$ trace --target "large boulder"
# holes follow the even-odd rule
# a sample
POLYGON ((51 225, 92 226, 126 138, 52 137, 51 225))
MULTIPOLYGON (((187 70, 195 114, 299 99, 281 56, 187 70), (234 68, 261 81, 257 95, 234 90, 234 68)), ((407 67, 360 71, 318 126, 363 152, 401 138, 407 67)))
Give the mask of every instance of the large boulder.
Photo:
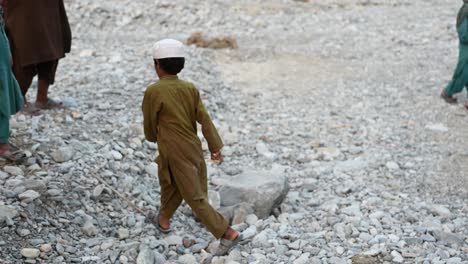
POLYGON ((220 189, 221 205, 227 207, 243 203, 249 203, 257 216, 260 218, 264 218, 268 217, 273 209, 279 206, 286 196, 289 190, 288 178, 285 174, 285 168, 278 165, 273 167, 270 171, 246 170, 241 174, 229 178, 220 189))

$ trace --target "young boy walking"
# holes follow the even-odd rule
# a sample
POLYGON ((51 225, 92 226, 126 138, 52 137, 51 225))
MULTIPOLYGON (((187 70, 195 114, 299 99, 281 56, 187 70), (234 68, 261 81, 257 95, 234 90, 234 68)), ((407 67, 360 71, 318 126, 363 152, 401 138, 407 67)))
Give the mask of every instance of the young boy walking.
POLYGON ((170 232, 170 219, 183 200, 190 206, 195 214, 207 228, 217 239, 221 238, 220 245, 215 255, 224 255, 240 241, 241 237, 239 233, 230 227, 227 221, 209 204, 207 192, 207 171, 201 143, 197 135, 197 122, 201 124, 203 134, 207 141, 212 160, 222 162, 221 148, 223 144, 213 123, 202 102, 199 92, 193 84, 179 79, 177 75, 184 67, 185 59, 184 46, 181 42, 171 39, 163 39, 155 44, 153 56, 155 70, 160 80, 149 86, 145 93, 142 106, 144 118, 144 130, 146 139, 151 142, 158 142, 159 155, 156 161, 159 168, 158 175, 161 188, 161 203, 158 215, 150 216, 151 220, 159 230, 165 233, 170 232))
POLYGON ((14 150, 12 146, 9 143, 10 127, 9 123, 11 115, 17 113, 23 106, 23 98, 17 82, 12 72, 12 59, 8 40, 4 28, 3 11, 2 7, 4 3, 0 0, 0 158, 6 159, 12 161, 18 161, 24 157, 24 153, 18 150, 14 150))
MULTIPOLYGON (((445 101, 452 104, 457 103, 457 98, 453 97, 453 95, 462 92, 463 88, 467 87, 468 83, 468 0, 463 0, 463 5, 460 9, 458 13, 456 26, 459 39, 459 56, 457 65, 451 81, 443 91, 442 90, 441 96, 445 101)), ((467 110, 468 108, 468 101, 464 105, 467 110)))

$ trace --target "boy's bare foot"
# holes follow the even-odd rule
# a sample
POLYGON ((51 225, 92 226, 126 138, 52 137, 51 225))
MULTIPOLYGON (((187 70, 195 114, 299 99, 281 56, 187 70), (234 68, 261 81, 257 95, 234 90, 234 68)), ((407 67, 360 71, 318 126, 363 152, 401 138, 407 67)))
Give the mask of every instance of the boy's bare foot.
POLYGON ((239 233, 235 230, 230 227, 229 227, 225 233, 222 238, 227 239, 225 240, 229 240, 231 241, 236 239, 239 235, 239 233))
POLYGON ((170 224, 169 219, 167 219, 161 215, 158 215, 158 222, 160 227, 164 229, 169 230, 170 228, 170 224))
POLYGON ((153 210, 149 210, 146 214, 146 220, 156 226, 156 228, 162 232, 163 233, 167 233, 171 232, 169 219, 168 219, 158 214, 157 216, 156 214, 153 210))
POLYGON ((63 103, 61 102, 55 101, 51 99, 47 99, 46 101, 41 101, 37 100, 35 104, 36 107, 40 109, 50 109, 59 108, 63 108, 63 103))
POLYGON ((242 236, 236 231, 230 227, 228 229, 223 236, 220 241, 219 247, 214 255, 217 256, 223 256, 229 253, 229 251, 237 245, 238 245, 241 240, 242 240, 242 236))

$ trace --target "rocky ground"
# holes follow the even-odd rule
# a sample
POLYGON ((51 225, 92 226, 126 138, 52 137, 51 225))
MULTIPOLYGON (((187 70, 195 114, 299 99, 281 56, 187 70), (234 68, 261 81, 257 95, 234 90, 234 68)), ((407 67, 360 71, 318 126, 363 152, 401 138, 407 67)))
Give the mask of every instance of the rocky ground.
MULTIPOLYGON (((12 119, 13 142, 28 152, 29 160, 23 164, 12 164, 0 161, 0 263, 283 263, 468 263, 468 112, 460 105, 447 105, 437 96, 450 78, 456 64, 457 48, 454 20, 461 1, 384 0, 266 1, 158 1, 70 0, 66 2, 74 36, 72 53, 62 60, 52 95, 64 101, 68 109, 46 111, 37 116, 19 114, 12 119), (171 221, 175 232, 163 236, 135 210, 109 190, 115 188, 142 209, 156 208, 159 203, 158 184, 154 159, 157 147, 145 141, 142 133, 140 105, 145 87, 155 80, 150 53, 152 44, 165 36, 185 40, 196 30, 211 36, 229 36, 237 39, 239 50, 216 50, 188 47, 188 60, 182 77, 197 84, 225 142, 225 163, 219 166, 209 163, 211 197, 216 206, 227 205, 222 187, 230 180, 261 175, 287 177, 290 188, 285 200, 270 216, 239 206, 233 212, 233 223, 251 242, 237 247, 227 257, 211 257, 216 244, 214 239, 194 218, 185 204, 171 221)), ((467 101, 465 92, 459 96, 460 102, 467 101)))

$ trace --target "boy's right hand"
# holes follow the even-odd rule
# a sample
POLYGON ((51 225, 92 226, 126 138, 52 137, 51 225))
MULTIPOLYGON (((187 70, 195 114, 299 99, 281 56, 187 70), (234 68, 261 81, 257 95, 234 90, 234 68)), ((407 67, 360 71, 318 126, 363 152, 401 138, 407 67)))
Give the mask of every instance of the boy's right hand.
POLYGON ((211 160, 215 163, 219 165, 220 164, 223 162, 223 157, 221 151, 222 150, 217 150, 219 151, 212 152, 211 155, 211 160))

